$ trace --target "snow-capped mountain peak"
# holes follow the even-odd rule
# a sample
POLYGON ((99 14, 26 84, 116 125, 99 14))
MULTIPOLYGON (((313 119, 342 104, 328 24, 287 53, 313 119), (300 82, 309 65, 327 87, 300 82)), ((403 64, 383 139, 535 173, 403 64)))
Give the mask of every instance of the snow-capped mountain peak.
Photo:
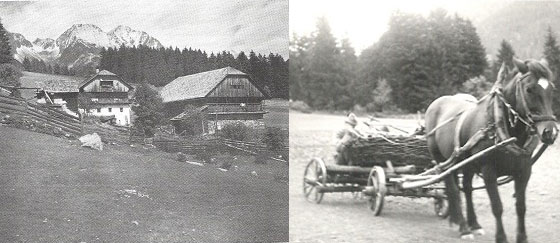
POLYGON ((162 47, 161 43, 156 39, 148 35, 146 32, 142 31, 133 30, 133 29, 127 26, 120 25, 107 33, 113 40, 117 46, 121 46, 123 44, 128 47, 142 45, 154 48, 158 48, 162 47))
POLYGON ((61 36, 57 38, 56 43, 59 47, 61 52, 66 48, 76 41, 80 40, 85 43, 91 44, 93 48, 94 47, 112 47, 114 46, 113 42, 107 33, 103 32, 103 30, 97 26, 92 24, 76 24, 64 32, 61 36))
POLYGON ((56 47, 56 41, 50 38, 37 38, 37 39, 32 42, 32 43, 35 47, 39 47, 44 50, 52 49, 56 47))

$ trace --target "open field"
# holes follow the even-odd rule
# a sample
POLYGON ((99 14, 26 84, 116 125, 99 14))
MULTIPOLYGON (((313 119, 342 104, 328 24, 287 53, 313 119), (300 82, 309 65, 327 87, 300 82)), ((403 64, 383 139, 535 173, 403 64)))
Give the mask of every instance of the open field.
MULTIPOLYGON (((314 204, 305 200, 302 193, 302 178, 305 165, 314 157, 324 157, 328 163, 333 163, 334 145, 333 135, 336 130, 342 127, 345 117, 323 114, 304 114, 297 112, 290 112, 290 224, 290 241, 295 242, 390 242, 394 243, 407 242, 494 242, 495 222, 490 207, 488 197, 485 190, 478 190, 473 193, 475 208, 480 223, 487 233, 483 236, 476 236, 475 241, 460 241, 457 227, 450 228, 447 220, 442 220, 434 215, 432 199, 417 199, 386 196, 383 211, 377 218, 366 207, 366 199, 353 199, 350 193, 337 193, 325 194, 322 204, 314 204)), ((527 206, 526 225, 530 242, 556 242, 560 237, 560 213, 558 209, 560 198, 560 163, 556 160, 560 155, 558 142, 547 150, 533 168, 533 173, 527 190, 527 206)), ((513 182, 499 188, 504 208, 503 218, 505 230, 510 242, 515 242, 517 217, 516 217, 513 194, 513 182)), ((416 127, 416 120, 384 119, 387 123, 411 130, 416 127)))
POLYGON ((249 157, 239 156, 234 164, 238 169, 225 172, 219 170, 213 165, 199 166, 175 161, 173 155, 150 148, 106 145, 103 152, 80 147, 79 142, 7 127, 0 125, 0 242, 221 242, 254 241, 263 242, 284 241, 288 240, 288 187, 286 181, 278 180, 277 175, 287 172, 287 165, 282 163, 254 164, 249 157))
POLYGON ((268 113, 264 115, 265 122, 266 126, 278 127, 287 129, 289 122, 289 103, 287 100, 277 99, 273 99, 269 100, 265 100, 264 103, 265 109, 268 113))

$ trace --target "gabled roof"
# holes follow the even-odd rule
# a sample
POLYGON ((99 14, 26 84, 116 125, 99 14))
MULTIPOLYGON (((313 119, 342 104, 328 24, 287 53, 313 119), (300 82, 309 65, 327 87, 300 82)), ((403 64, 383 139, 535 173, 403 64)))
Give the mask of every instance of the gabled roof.
POLYGON ((218 69, 200 73, 179 77, 174 80, 165 86, 163 88, 160 93, 164 103, 178 101, 200 98, 206 97, 209 93, 229 75, 243 75, 249 77, 248 75, 232 67, 225 67, 227 68, 218 69))
POLYGON ((48 80, 36 81, 35 83, 37 88, 40 88, 48 92, 62 93, 71 92, 79 92, 78 86, 79 84, 79 80, 67 79, 61 79, 57 80, 48 80))
POLYGON ((82 88, 94 80, 95 80, 96 77, 101 75, 106 76, 114 76, 121 82, 130 89, 133 89, 133 87, 124 81, 117 75, 109 71, 105 70, 102 70, 97 73, 90 76, 80 83, 78 88, 80 89, 82 88))

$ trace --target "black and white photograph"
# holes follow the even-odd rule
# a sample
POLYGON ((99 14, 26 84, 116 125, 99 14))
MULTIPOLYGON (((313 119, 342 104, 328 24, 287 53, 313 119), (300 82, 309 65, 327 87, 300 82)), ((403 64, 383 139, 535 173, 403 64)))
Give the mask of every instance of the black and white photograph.
POLYGON ((560 33, 560 1, 509 1, 505 0, 443 1, 327 1, 290 1, 289 126, 290 170, 289 185, 290 213, 289 242, 518 242, 556 242, 559 238, 560 166, 557 162, 560 149, 555 141, 558 134, 557 117, 560 113, 560 50, 558 40, 560 33))
POLYGON ((98 0, 74 1, 47 0, 43 1, 0 1, 0 242, 289 242, 289 133, 289 2, 285 0, 196 1, 98 0))

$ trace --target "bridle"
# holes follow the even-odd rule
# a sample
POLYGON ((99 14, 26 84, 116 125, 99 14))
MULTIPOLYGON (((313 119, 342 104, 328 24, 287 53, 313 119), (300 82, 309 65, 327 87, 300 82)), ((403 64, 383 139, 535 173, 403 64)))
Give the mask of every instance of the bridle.
POLYGON ((495 89, 492 91, 501 101, 508 110, 508 111, 511 116, 509 116, 509 122, 511 127, 515 127, 517 125, 517 121, 521 121, 529 130, 531 134, 536 132, 536 124, 540 122, 551 121, 557 122, 556 116, 552 115, 545 115, 533 114, 530 110, 527 103, 525 96, 523 93, 522 86, 521 84, 523 80, 531 75, 528 71, 527 73, 517 77, 515 81, 516 89, 516 96, 519 100, 524 111, 523 110, 524 117, 512 107, 509 103, 505 98, 500 88, 495 89))
MULTIPOLYGON (((519 112, 506 100, 501 90, 501 87, 495 87, 490 94, 495 97, 501 102, 496 102, 504 105, 507 110, 509 127, 512 128, 516 126, 519 120, 524 125, 529 136, 536 135, 541 139, 542 135, 537 132, 536 124, 541 122, 552 121, 558 121, 554 115, 547 115, 533 114, 530 110, 523 92, 521 82, 532 74, 528 72, 520 76, 517 76, 514 81, 516 86, 516 102, 520 102, 521 107, 524 111, 519 112), (520 115, 524 113, 524 116, 520 115)), ((499 123, 500 119, 495 111, 493 116, 491 115, 494 121, 496 128, 498 129, 495 136, 497 140, 506 140, 509 136, 509 132, 499 129, 505 129, 499 123)), ((525 144, 525 146, 516 148, 515 150, 524 150, 530 143, 530 138, 525 144)), ((498 105, 493 108, 498 110, 498 105)))

